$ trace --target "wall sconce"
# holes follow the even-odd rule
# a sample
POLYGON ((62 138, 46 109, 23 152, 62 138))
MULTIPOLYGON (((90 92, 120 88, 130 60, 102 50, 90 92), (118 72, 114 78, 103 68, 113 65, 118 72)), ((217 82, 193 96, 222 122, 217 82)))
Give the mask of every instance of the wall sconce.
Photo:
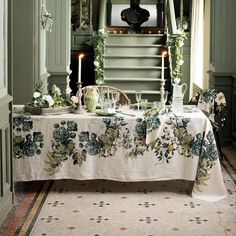
POLYGON ((41 13, 41 24, 43 28, 44 29, 45 29, 50 32, 51 32, 51 28, 53 23, 53 20, 51 16, 51 13, 48 12, 45 5, 45 2, 42 2, 41 13))

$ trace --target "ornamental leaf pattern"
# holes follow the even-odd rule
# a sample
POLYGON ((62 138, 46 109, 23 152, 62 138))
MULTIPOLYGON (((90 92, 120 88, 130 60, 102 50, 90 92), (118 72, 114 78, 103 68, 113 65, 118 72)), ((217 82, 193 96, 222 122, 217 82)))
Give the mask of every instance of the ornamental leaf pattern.
POLYGON ((41 151, 44 146, 43 141, 43 134, 40 132, 32 132, 33 127, 33 123, 31 118, 32 117, 20 115, 22 116, 13 117, 13 129, 14 133, 13 138, 13 152, 14 158, 19 159, 26 157, 25 156, 31 157, 42 154, 41 153, 41 151))
POLYGON ((202 185, 206 185, 206 183, 210 177, 210 170, 215 164, 216 159, 217 161, 218 155, 216 145, 213 132, 211 131, 209 131, 205 136, 204 142, 203 142, 199 159, 199 166, 198 166, 196 178, 194 187, 193 191, 197 192, 200 191, 201 191, 201 187, 202 185))
POLYGON ((73 154, 75 147, 75 142, 77 127, 77 123, 73 121, 65 121, 63 120, 59 123, 55 123, 54 125, 53 138, 51 141, 52 145, 52 151, 48 151, 47 154, 48 160, 44 162, 50 166, 45 170, 47 170, 49 174, 54 174, 59 171, 62 164, 62 162, 66 161, 73 154))
POLYGON ((148 150, 148 146, 147 146, 145 141, 146 137, 146 133, 147 125, 146 120, 141 118, 137 118, 136 120, 135 133, 134 131, 133 145, 129 145, 131 146, 131 151, 127 153, 125 158, 127 159, 131 158, 132 159, 138 158, 138 155, 144 155, 144 152, 148 150))
POLYGON ((97 155, 99 157, 108 157, 114 155, 116 152, 118 147, 123 147, 126 149, 130 148, 130 144, 131 142, 129 133, 129 129, 125 127, 127 124, 122 117, 114 117, 110 118, 105 118, 104 117, 103 122, 105 125, 105 131, 100 134, 91 133, 87 131, 80 132, 78 136, 79 138, 79 147, 81 150, 81 154, 85 160, 87 155, 91 155, 93 156, 97 155))

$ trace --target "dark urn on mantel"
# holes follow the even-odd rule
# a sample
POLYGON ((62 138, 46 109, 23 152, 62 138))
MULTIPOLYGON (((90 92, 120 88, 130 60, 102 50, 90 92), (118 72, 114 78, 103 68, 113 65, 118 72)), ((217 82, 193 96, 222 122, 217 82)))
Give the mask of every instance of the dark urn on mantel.
POLYGON ((142 24, 148 20, 150 15, 149 11, 140 7, 139 4, 140 4, 140 0, 130 0, 130 8, 129 8, 122 10, 121 15, 121 19, 129 24, 129 29, 128 33, 141 33, 141 24, 142 24))

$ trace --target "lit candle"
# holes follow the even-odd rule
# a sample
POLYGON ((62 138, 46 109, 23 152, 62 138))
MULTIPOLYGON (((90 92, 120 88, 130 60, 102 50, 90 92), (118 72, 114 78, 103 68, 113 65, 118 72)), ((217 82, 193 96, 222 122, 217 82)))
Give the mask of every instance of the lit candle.
POLYGON ((162 64, 161 77, 162 82, 164 79, 164 58, 167 53, 168 52, 164 51, 162 53, 162 64))
POLYGON ((78 68, 78 83, 81 83, 81 60, 84 56, 84 54, 79 54, 78 68))
POLYGON ((180 7, 180 26, 182 29, 183 25, 183 0, 181 0, 180 7))

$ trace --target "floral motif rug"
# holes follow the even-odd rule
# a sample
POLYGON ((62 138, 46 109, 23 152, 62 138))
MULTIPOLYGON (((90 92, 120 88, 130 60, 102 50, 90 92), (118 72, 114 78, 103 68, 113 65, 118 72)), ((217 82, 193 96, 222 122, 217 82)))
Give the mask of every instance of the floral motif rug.
MULTIPOLYGON (((165 236, 173 235, 180 236, 192 236, 196 235, 219 236, 224 235, 231 236, 236 235, 236 181, 231 173, 223 167, 223 174, 225 183, 228 193, 228 197, 220 201, 214 203, 210 203, 202 200, 195 199, 190 196, 192 186, 191 182, 185 181, 135 182, 132 183, 101 180, 79 181, 75 180, 62 180, 54 181, 51 188, 49 182, 39 196, 41 203, 35 203, 39 205, 39 212, 34 212, 34 218, 30 213, 24 225, 18 235, 47 236, 63 236, 67 235, 74 236, 165 236), (50 189, 48 194, 46 188, 50 189)), ((228 169, 231 167, 225 165, 228 169)))

